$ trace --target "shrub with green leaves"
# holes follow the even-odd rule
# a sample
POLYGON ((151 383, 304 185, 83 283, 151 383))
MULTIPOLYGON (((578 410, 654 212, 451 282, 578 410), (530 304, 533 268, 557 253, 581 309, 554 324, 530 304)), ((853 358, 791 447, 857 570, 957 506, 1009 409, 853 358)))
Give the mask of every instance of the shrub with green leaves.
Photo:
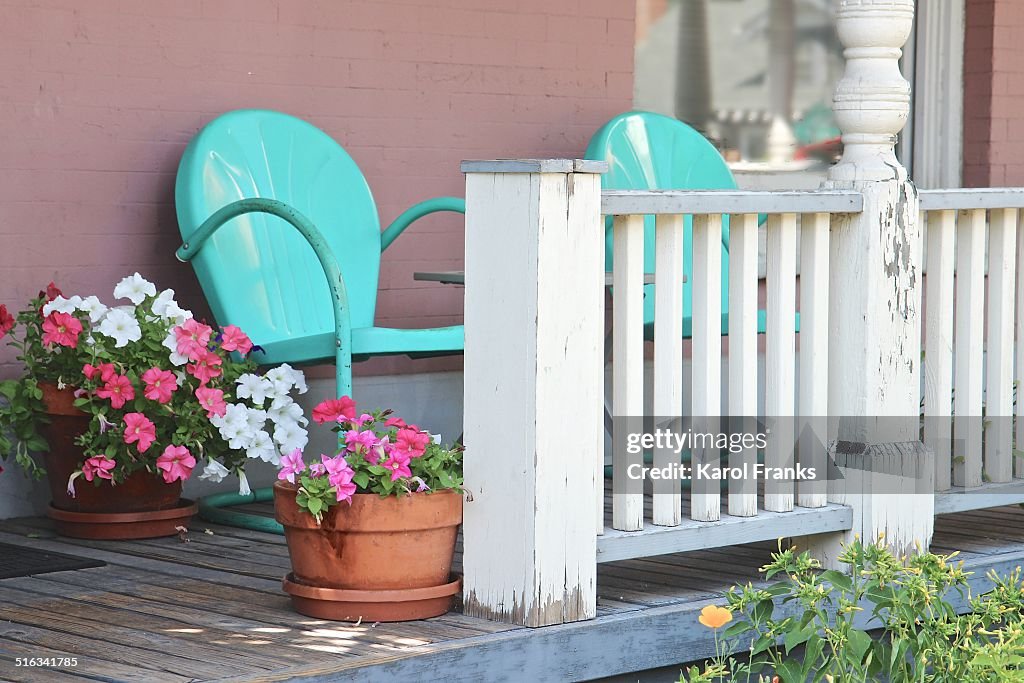
POLYGON ((755 588, 750 584, 730 590, 727 609, 736 622, 719 633, 718 628, 733 619, 720 620, 715 628, 718 655, 701 667, 692 667, 679 678, 684 682, 739 681, 861 683, 865 681, 920 682, 953 681, 975 683, 1024 681, 1024 585, 1020 567, 1006 576, 988 575, 993 588, 981 596, 970 596, 969 575, 954 555, 921 554, 907 558, 896 558, 882 543, 868 544, 856 541, 845 548, 839 559, 849 571, 824 570, 807 552, 799 553, 793 548, 778 551, 762 570, 768 580, 777 580, 766 588, 755 588), (955 597, 967 602, 970 611, 959 615, 950 600, 955 597), (725 653, 749 649, 749 661, 740 661, 725 653))

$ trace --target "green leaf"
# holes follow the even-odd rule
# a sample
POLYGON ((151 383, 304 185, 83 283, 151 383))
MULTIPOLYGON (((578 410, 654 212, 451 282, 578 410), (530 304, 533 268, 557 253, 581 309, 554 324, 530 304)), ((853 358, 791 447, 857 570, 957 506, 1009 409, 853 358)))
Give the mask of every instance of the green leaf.
POLYGON ((872 643, 872 639, 865 632, 855 629, 851 629, 848 635, 849 650, 853 660, 859 663, 863 661, 865 655, 872 643))
POLYGON ((844 592, 852 592, 853 588, 852 578, 848 575, 842 572, 835 570, 829 570, 822 573, 822 578, 830 583, 834 587, 844 592))
POLYGON ((804 683, 806 679, 803 675, 800 665, 797 661, 791 659, 785 661, 779 666, 777 671, 782 683, 804 683))
POLYGON ((809 625, 801 629, 795 629, 788 632, 785 637, 784 642, 786 654, 788 654, 795 648, 807 641, 811 635, 815 634, 816 630, 813 625, 809 625))
POLYGON ((749 622, 741 620, 735 622, 726 628, 722 633, 722 638, 730 638, 738 636, 750 631, 752 627, 749 622))
POLYGON ((312 497, 308 499, 308 508, 311 514, 316 515, 322 511, 323 507, 323 501, 319 498, 314 498, 312 497))

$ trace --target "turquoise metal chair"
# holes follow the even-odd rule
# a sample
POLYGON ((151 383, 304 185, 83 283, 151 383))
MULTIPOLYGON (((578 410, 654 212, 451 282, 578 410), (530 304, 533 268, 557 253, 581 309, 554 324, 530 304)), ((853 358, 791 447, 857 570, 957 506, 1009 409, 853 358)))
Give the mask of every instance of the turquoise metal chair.
POLYGON ((217 322, 240 326, 264 351, 260 363, 306 363, 336 360, 338 395, 352 395, 351 362, 382 355, 401 354, 417 357, 458 353, 464 349, 463 326, 423 329, 399 329, 374 326, 380 257, 413 221, 438 211, 465 212, 464 200, 450 197, 434 198, 411 207, 381 233, 376 205, 365 178, 352 158, 331 137, 307 122, 279 112, 263 110, 236 110, 218 117, 203 128, 187 146, 179 166, 174 195, 182 243, 177 258, 192 263, 217 322))
MULTIPOLYGON (((601 177, 604 190, 725 190, 738 188, 731 172, 718 151, 697 131, 679 120, 650 112, 635 111, 616 116, 594 134, 585 153, 585 158, 608 161, 609 171, 601 177)), ((692 333, 692 216, 684 218, 684 233, 683 336, 689 338, 692 333)), ((722 333, 728 334, 728 298, 729 224, 726 216, 723 221, 722 242, 722 305, 721 313, 722 333)), ((653 272, 655 268, 655 218, 648 215, 645 219, 644 260, 645 272, 653 272)), ((645 337, 653 340, 654 306, 653 285, 646 285, 644 304, 645 337)), ((606 225, 606 269, 611 270, 613 259, 612 221, 609 216, 606 225)), ((758 311, 758 332, 764 333, 766 320, 764 311, 758 311)))

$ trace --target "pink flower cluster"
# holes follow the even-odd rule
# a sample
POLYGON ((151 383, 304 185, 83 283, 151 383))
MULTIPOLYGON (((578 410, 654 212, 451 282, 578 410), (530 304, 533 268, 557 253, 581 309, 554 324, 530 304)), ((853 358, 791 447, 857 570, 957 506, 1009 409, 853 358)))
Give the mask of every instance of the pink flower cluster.
MULTIPOLYGON (((353 479, 355 472, 345 459, 343 453, 332 458, 322 454, 320 463, 314 463, 309 468, 312 476, 322 476, 326 474, 329 482, 335 489, 336 498, 338 502, 351 501, 357 489, 353 479)), ((308 468, 303 460, 301 450, 297 449, 292 452, 281 457, 281 469, 278 475, 278 479, 294 484, 297 478, 308 468)))

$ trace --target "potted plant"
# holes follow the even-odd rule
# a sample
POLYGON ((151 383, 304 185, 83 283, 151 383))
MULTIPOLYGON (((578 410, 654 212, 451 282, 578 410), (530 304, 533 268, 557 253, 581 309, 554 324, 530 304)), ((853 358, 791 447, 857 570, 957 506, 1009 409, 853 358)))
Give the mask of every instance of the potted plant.
POLYGON ((243 468, 248 457, 279 464, 280 454, 306 445, 306 420, 290 393, 306 391, 303 374, 285 365, 261 375, 255 373, 252 342, 240 329, 229 325, 219 331, 199 321, 175 302, 173 290, 160 291, 137 273, 116 284, 113 297, 129 303, 110 308, 94 296, 66 296, 52 283, 15 317, 0 305, 0 337, 6 336, 25 369, 20 378, 0 382, 0 453, 6 459, 10 453, 31 477, 48 476, 52 497, 50 513, 60 534, 89 538, 141 538, 173 534, 196 512, 193 502, 181 499, 181 485, 199 468, 199 478, 219 481, 232 472, 239 476, 242 493, 249 491, 243 468), (44 467, 32 455, 41 452, 44 467))
POLYGON ((447 612, 461 582, 450 575, 458 528, 462 520, 462 448, 441 446, 439 439, 385 411, 358 414, 354 401, 345 397, 320 403, 313 411, 314 422, 334 424, 340 443, 338 454, 306 464, 299 448, 282 458, 279 481, 274 484, 275 517, 284 527, 293 572, 282 582, 298 612, 318 618, 347 621, 400 621, 426 618, 447 612))

